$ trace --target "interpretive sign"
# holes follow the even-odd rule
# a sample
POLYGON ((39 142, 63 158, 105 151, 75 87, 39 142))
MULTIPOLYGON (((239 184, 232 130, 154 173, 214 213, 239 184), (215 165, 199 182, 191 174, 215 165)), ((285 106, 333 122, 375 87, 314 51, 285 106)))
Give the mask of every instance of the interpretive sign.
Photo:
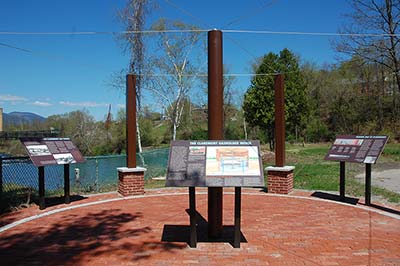
POLYGON ((38 167, 43 166, 58 164, 83 163, 85 160, 80 152, 72 142, 69 138, 44 138, 42 139, 21 139, 22 144, 24 145, 33 164, 38 167))
POLYGON ((377 160, 382 152, 384 147, 387 142, 388 138, 387 136, 363 136, 343 135, 338 136, 325 157, 325 160, 361 163, 370 164, 374 164, 377 160))
POLYGON ((172 141, 169 156, 166 186, 191 187, 253 187, 264 186, 264 180, 261 156, 259 155, 260 147, 259 141, 211 140, 205 141, 172 141))

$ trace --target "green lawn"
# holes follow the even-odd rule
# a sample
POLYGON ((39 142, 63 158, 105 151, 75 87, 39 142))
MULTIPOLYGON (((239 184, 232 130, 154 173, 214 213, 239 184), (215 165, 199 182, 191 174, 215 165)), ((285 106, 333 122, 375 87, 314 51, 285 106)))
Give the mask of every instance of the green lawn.
MULTIPOLYGON (((294 173, 295 174, 294 187, 298 189, 314 190, 335 191, 339 191, 339 162, 327 161, 323 160, 331 144, 329 143, 323 143, 321 144, 308 144, 303 147, 302 145, 287 145, 286 150, 287 165, 293 165, 296 167, 294 173)), ((364 195, 364 185, 354 179, 355 175, 364 172, 364 164, 346 163, 346 194, 358 197, 364 195)), ((388 144, 385 149, 381 157, 373 167, 379 167, 379 165, 400 163, 400 144, 388 144)), ((392 202, 400 202, 400 194, 392 192, 386 189, 377 187, 372 187, 372 194, 382 196, 392 202)), ((274 164, 270 161, 268 165, 274 164)))
MULTIPOLYGON (((330 143, 321 143, 319 144, 307 144, 303 147, 302 145, 287 144, 286 149, 286 165, 291 165, 295 166, 294 175, 295 175, 294 186, 297 189, 313 190, 332 191, 339 191, 339 162, 325 161, 324 158, 331 145, 330 143)), ((363 173, 364 169, 364 164, 346 163, 346 195, 358 197, 364 196, 364 184, 362 184, 354 178, 356 174, 363 173)), ((385 164, 400 164, 400 144, 388 144, 377 163, 373 168, 384 167, 385 164)), ((383 188, 372 186, 372 195, 378 195, 384 197, 389 201, 399 203, 400 201, 400 194, 392 192, 383 188)), ((146 180, 145 184, 145 188, 159 188, 165 186, 165 181, 146 180)), ((268 161, 264 166, 274 165, 274 161, 268 161)), ((263 146, 261 150, 267 150, 267 146, 263 146)), ((267 185, 267 175, 265 172, 266 183, 267 185)))

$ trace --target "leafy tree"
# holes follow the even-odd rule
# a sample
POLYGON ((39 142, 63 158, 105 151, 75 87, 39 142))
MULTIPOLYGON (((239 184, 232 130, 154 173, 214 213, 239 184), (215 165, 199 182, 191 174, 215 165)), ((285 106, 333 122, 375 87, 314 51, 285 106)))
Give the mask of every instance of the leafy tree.
MULTIPOLYGON (((180 126, 184 112, 185 103, 196 84, 195 75, 200 72, 200 66, 196 61, 195 57, 191 53, 195 47, 201 45, 200 38, 200 33, 196 32, 178 33, 170 33, 162 32, 158 35, 158 40, 157 45, 159 49, 153 55, 151 60, 152 72, 157 74, 161 73, 166 75, 157 76, 152 79, 153 85, 149 88, 154 96, 158 98, 172 124, 172 139, 175 140, 177 135, 177 131, 180 126)), ((177 21, 170 21, 165 19, 161 19, 153 25, 152 29, 162 31, 167 29, 186 30, 196 30, 196 27, 177 21)))
POLYGON ((347 15, 350 22, 341 29, 341 33, 345 33, 342 39, 336 43, 336 49, 340 52, 364 59, 367 63, 376 63, 385 67, 392 76, 394 75, 398 90, 400 91, 400 23, 400 0, 350 0, 353 12, 347 15), (371 35, 372 32, 376 35, 371 35))
POLYGON ((94 154, 93 148, 99 144, 101 134, 99 134, 101 126, 95 120, 93 116, 91 116, 87 110, 79 110, 61 115, 55 115, 48 117, 47 121, 48 127, 52 127, 60 129, 60 135, 64 137, 70 137, 84 155, 90 155, 94 154))
POLYGON ((256 67, 255 72, 256 75, 252 78, 251 84, 245 95, 243 105, 246 121, 253 127, 258 127, 266 131, 268 139, 270 143, 270 148, 274 149, 274 73, 283 73, 285 78, 285 113, 287 133, 296 136, 304 130, 306 120, 309 113, 309 108, 305 81, 299 66, 298 59, 289 49, 284 49, 279 54, 270 53, 264 56, 256 67))
MULTIPOLYGON (((119 40, 122 41, 124 51, 130 55, 128 72, 136 74, 136 96, 138 113, 137 114, 136 125, 138 144, 139 152, 142 153, 142 148, 141 133, 139 119, 141 108, 142 92, 145 81, 144 80, 145 76, 141 75, 145 72, 146 67, 145 60, 145 48, 143 34, 141 31, 143 31, 147 16, 155 5, 153 0, 127 0, 125 7, 118 12, 118 16, 120 20, 124 25, 126 30, 125 34, 119 36, 119 40)), ((112 86, 125 88, 125 75, 126 71, 123 71, 117 75, 112 86)))

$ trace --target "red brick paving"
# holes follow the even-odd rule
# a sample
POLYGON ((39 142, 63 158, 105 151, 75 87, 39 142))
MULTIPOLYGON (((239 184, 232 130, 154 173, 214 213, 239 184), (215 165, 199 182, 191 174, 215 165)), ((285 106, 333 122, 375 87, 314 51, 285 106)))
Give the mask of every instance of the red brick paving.
MULTIPOLYGON (((313 200, 301 198, 274 196, 255 190, 245 190, 242 199, 242 232, 248 243, 242 243, 240 249, 234 249, 228 242, 200 242, 197 249, 190 249, 184 241, 188 239, 187 228, 189 218, 185 210, 188 206, 188 198, 186 190, 153 190, 145 197, 116 201, 78 208, 50 215, 22 224, 0 233, 0 265, 7 265, 248 265, 400 265, 400 220, 376 212, 328 201, 313 200), (170 192, 183 192, 169 195, 170 192)), ((224 197, 224 225, 233 225, 233 195, 227 193, 224 197)), ((199 190, 197 196, 197 208, 202 217, 207 217, 207 204, 204 190, 199 190)), ((45 212, 37 210, 27 210, 30 214, 44 213, 67 205, 49 207, 45 212)), ((75 202, 71 205, 98 200, 97 196, 75 202)), ((98 197, 106 199, 113 198, 115 193, 98 197)))

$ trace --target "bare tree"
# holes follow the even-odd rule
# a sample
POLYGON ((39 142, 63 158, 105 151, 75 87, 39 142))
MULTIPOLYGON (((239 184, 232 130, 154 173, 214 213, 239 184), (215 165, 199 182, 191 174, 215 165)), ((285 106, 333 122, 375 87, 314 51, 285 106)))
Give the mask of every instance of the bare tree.
MULTIPOLYGON (((145 55, 143 35, 142 31, 144 28, 146 17, 149 13, 152 7, 154 6, 152 0, 127 0, 126 6, 118 14, 120 21, 126 26, 126 33, 122 35, 120 39, 123 41, 124 47, 124 51, 130 54, 128 73, 133 73, 137 75, 136 82, 136 95, 138 111, 136 116, 140 115, 141 108, 142 90, 144 82, 143 78, 144 78, 143 74, 145 66, 145 55)), ((139 120, 137 116, 136 122, 139 153, 142 153, 141 136, 140 127, 138 122, 139 120)))
POLYGON ((172 125, 172 139, 176 140, 177 130, 180 125, 183 112, 184 111, 185 101, 189 99, 191 90, 193 89, 196 82, 197 73, 201 73, 199 64, 197 64, 193 51, 197 45, 201 45, 200 38, 200 33, 196 31, 195 27, 176 21, 169 21, 161 18, 158 22, 153 25, 152 29, 159 31, 157 45, 158 50, 154 52, 153 56, 150 61, 152 66, 151 70, 153 74, 152 85, 149 89, 159 100, 165 110, 166 114, 172 125), (162 32, 166 30, 174 29, 178 32, 162 32), (194 30, 190 32, 179 32, 179 30, 194 30))
POLYGON ((347 15, 350 23, 342 28, 341 33, 347 34, 340 41, 335 44, 338 51, 344 53, 349 54, 355 57, 361 57, 368 63, 376 63, 385 67, 390 73, 394 75, 399 91, 400 91, 400 32, 399 28, 400 24, 400 0, 351 0, 351 4, 353 9, 353 13, 347 15))

